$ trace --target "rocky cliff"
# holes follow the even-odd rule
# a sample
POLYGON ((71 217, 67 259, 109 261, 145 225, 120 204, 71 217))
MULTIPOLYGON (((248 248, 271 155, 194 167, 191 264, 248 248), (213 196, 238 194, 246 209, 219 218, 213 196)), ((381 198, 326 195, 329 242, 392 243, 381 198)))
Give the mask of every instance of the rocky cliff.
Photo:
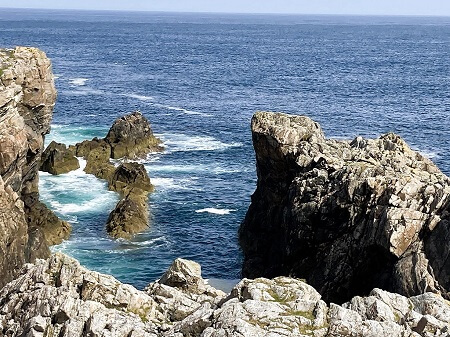
POLYGON ((428 293, 409 298, 377 289, 373 290, 368 297, 356 297, 341 306, 333 304, 327 305, 316 290, 301 280, 284 277, 270 279, 242 280, 228 295, 213 288, 202 279, 200 266, 194 262, 180 259, 176 260, 160 280, 150 284, 143 292, 128 285, 122 284, 112 277, 87 270, 76 261, 59 253, 46 261, 40 260, 34 265, 26 265, 21 276, 0 290, 0 335, 11 337, 27 336, 32 337, 80 337, 84 336, 145 337, 252 337, 260 336, 273 337, 281 336, 292 337, 312 336, 329 337, 350 336, 409 337, 448 336, 450 332, 450 304, 439 295, 428 293))
POLYGON ((0 50, 0 214, 0 286, 4 285, 25 262, 33 261, 37 257, 49 256, 47 241, 55 243, 70 233, 70 225, 61 221, 39 201, 38 188, 38 173, 45 134, 49 132, 56 93, 50 61, 43 52, 33 48, 19 47, 13 50, 0 50))
POLYGON ((265 112, 257 112, 252 119, 252 132, 257 164, 258 183, 251 205, 240 229, 240 241, 244 254, 243 276, 250 277, 289 275, 303 278, 320 292, 326 301, 344 302, 356 295, 366 295, 374 288, 380 288, 408 296, 418 295, 428 291, 439 293, 448 299, 450 288, 450 180, 429 160, 413 150, 396 134, 386 134, 377 139, 356 138, 352 142, 326 139, 319 125, 307 117, 265 112))

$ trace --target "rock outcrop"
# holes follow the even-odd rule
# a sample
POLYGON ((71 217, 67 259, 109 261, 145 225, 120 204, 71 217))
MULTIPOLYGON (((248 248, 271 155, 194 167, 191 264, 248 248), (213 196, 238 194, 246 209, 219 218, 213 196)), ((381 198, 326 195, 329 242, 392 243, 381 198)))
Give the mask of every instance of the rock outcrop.
POLYGON ((253 142, 256 154, 258 181, 251 205, 240 229, 240 243, 244 253, 243 276, 249 277, 289 275, 303 278, 320 292, 326 301, 341 303, 356 295, 366 295, 375 287, 409 296, 430 292, 439 293, 448 299, 450 287, 450 180, 428 159, 413 150, 397 135, 390 133, 375 139, 357 138, 351 142, 326 139, 319 125, 307 117, 265 112, 257 112, 252 119, 253 142))
POLYGON ((138 110, 132 113, 119 118, 114 122, 107 135, 105 140, 111 147, 111 158, 115 159, 124 158, 122 157, 131 158, 138 157, 147 153, 161 150, 161 141, 154 136, 149 122, 138 110))
POLYGON ((44 141, 44 135, 49 132, 53 109, 56 97, 56 93, 50 61, 42 51, 34 48, 17 47, 13 50, 0 50, 0 176, 2 182, 0 188, 1 207, 0 224, 0 287, 11 279, 19 267, 25 263, 34 261, 37 256, 41 258, 49 256, 49 249, 45 237, 51 236, 50 231, 55 230, 61 235, 59 224, 70 225, 62 222, 38 200, 38 173, 44 141), (53 225, 46 227, 44 236, 42 214, 47 218, 57 219, 53 225))
POLYGON ((131 163, 123 163, 116 168, 110 159, 135 159, 152 152, 162 150, 161 141, 153 135, 150 123, 138 110, 115 120, 106 137, 101 139, 96 138, 72 145, 67 148, 66 145, 54 142, 50 143, 44 152, 40 170, 55 174, 67 173, 80 167, 76 157, 82 157, 87 161, 84 171, 108 182, 109 189, 117 192, 121 195, 121 199, 109 216, 106 226, 107 231, 112 237, 129 239, 135 234, 143 231, 149 227, 148 194, 154 190, 143 164, 131 163))
POLYGON ((57 175, 69 172, 80 168, 79 162, 72 151, 67 148, 65 144, 59 143, 52 141, 47 147, 43 153, 42 157, 41 162, 40 170, 46 172, 57 175))
POLYGON ((38 337, 58 336, 63 337, 104 336, 127 337, 227 337, 284 336, 295 337, 310 336, 339 337, 343 336, 414 337, 448 336, 450 332, 450 304, 439 295, 430 293, 408 298, 375 288, 368 297, 356 297, 341 306, 333 304, 327 305, 316 290, 301 280, 279 276, 272 280, 262 278, 253 280, 243 279, 228 295, 209 286, 201 277, 200 266, 194 262, 177 259, 160 280, 150 284, 144 291, 140 291, 109 276, 90 271, 80 266, 76 260, 58 253, 46 261, 38 260, 36 265, 26 265, 22 271, 22 275, 4 287, 0 292, 0 335, 11 337, 27 336, 38 337))
POLYGON ((106 229, 109 235, 115 238, 122 238, 129 239, 135 234, 146 230, 149 226, 148 194, 154 190, 144 166, 144 165, 136 163, 123 163, 117 167, 109 182, 109 188, 119 193, 122 197, 114 209, 110 214, 107 221, 106 229))

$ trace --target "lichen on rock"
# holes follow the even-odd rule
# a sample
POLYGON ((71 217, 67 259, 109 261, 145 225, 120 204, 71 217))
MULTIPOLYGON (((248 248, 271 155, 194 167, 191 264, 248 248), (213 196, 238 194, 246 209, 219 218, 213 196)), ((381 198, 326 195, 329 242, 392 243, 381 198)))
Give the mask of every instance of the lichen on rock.
POLYGON ((374 288, 367 297, 356 297, 341 306, 334 304, 327 305, 316 290, 302 280, 286 277, 279 277, 272 279, 259 278, 254 280, 242 279, 228 295, 210 286, 201 276, 201 267, 192 261, 177 258, 162 278, 148 285, 144 291, 140 291, 129 285, 123 284, 110 276, 87 270, 75 260, 58 252, 46 261, 39 259, 35 265, 26 265, 18 278, 0 290, 0 334, 10 337, 28 336, 47 337, 44 333, 50 331, 52 336, 67 337, 100 336, 128 337, 132 336, 161 337, 234 337, 277 336, 300 337, 307 336, 340 337, 347 336, 416 337, 447 336, 450 330, 450 303, 437 294, 427 293, 409 298, 374 288))
POLYGON ((307 117, 265 112, 257 112, 252 119, 252 133, 257 165, 258 182, 250 207, 240 229, 240 241, 244 254, 243 275, 249 277, 288 275, 304 278, 320 292, 326 300, 341 303, 356 295, 365 295, 377 287, 409 296, 431 291, 448 297, 450 288, 450 218, 449 210, 450 196, 450 180, 431 161, 409 147, 400 136, 390 133, 375 139, 357 138, 351 142, 326 139, 319 125, 307 117))

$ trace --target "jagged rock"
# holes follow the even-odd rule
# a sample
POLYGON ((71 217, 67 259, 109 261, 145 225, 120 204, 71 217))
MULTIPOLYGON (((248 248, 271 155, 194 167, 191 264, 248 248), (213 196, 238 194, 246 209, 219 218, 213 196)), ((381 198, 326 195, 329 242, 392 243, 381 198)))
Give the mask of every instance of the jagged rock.
POLYGON ((43 258, 49 256, 49 250, 42 229, 39 225, 45 222, 39 217, 45 213, 45 218, 49 217, 49 212, 30 212, 33 206, 26 203, 30 200, 34 200, 38 192, 38 173, 44 141, 44 135, 49 132, 53 109, 56 97, 56 93, 50 61, 43 52, 34 48, 18 47, 11 50, 0 49, 0 175, 2 182, 0 220, 0 270, 0 287, 12 278, 17 271, 24 263, 34 261, 36 257, 43 258), (25 205, 19 203, 19 199, 25 201, 25 205))
POLYGON ((341 303, 356 295, 367 295, 370 290, 377 287, 410 296, 429 291, 439 293, 448 298, 450 287, 450 228, 449 220, 450 180, 429 160, 413 150, 397 135, 387 134, 377 139, 365 139, 358 137, 352 142, 326 139, 319 125, 306 117, 258 111, 252 119, 253 142, 256 154, 258 181, 251 205, 240 229, 240 241, 244 254, 243 275, 248 277, 290 275, 304 278, 320 292, 326 300, 341 303))
POLYGON ((30 227, 38 227, 43 234, 48 245, 57 245, 68 239, 72 230, 72 226, 67 222, 60 219, 43 203, 39 199, 39 193, 30 193, 25 196, 25 208, 27 221, 30 227))
POLYGON ((201 269, 200 265, 192 261, 181 259, 177 259, 172 264, 164 275, 157 281, 148 285, 145 290, 158 304, 160 310, 170 322, 174 322, 181 321, 202 307, 202 305, 206 305, 207 311, 212 311, 212 308, 218 305, 225 297, 225 293, 206 284, 205 280, 201 276, 201 269))
POLYGON ((135 234, 146 230, 149 226, 149 220, 148 197, 149 192, 153 191, 153 187, 146 171, 144 165, 136 163, 123 163, 116 168, 109 182, 109 188, 120 193, 122 198, 118 203, 115 208, 110 214, 107 221, 106 228, 108 234, 115 238, 122 238, 129 239, 135 234))
POLYGON ((71 150, 67 149, 66 145, 52 141, 44 151, 42 156, 40 170, 46 172, 56 175, 67 173, 76 169, 80 168, 78 160, 74 155, 74 154, 71 150))
POLYGON ((118 159, 123 157, 132 158, 147 154, 148 153, 154 151, 161 151, 160 143, 162 142, 154 136, 149 122, 138 110, 132 113, 119 118, 114 122, 107 135, 105 141, 109 143, 111 147, 111 158, 118 159))
POLYGON ((103 146, 99 146, 91 150, 85 157, 87 162, 84 171, 89 174, 92 174, 101 179, 109 181, 111 180, 114 174, 116 167, 109 161, 111 152, 109 145, 105 143, 103 146))
POLYGON ((98 148, 102 148, 103 150, 107 155, 106 157, 99 158, 102 160, 108 160, 111 156, 110 150, 110 146, 104 139, 100 139, 96 137, 95 137, 91 140, 85 140, 80 143, 78 143, 75 145, 71 145, 70 148, 73 149, 78 157, 83 157, 87 159, 89 154, 94 150, 98 148))
POLYGON ((106 226, 106 230, 109 235, 114 238, 119 238, 130 239, 133 235, 143 231, 149 228, 149 218, 147 202, 147 198, 132 197, 131 195, 127 195, 123 199, 119 201, 114 209, 110 214, 107 220, 106 226))
POLYGON ((26 265, 22 271, 21 276, 0 290, 0 335, 9 337, 30 336, 49 336, 68 337, 103 336, 128 337, 132 336, 175 337, 225 337, 284 336, 295 337, 312 336, 335 337, 349 336, 404 337, 447 337, 450 332, 450 303, 437 294, 429 293, 409 298, 375 288, 367 298, 356 297, 342 306, 334 304, 327 306, 317 291, 301 280, 285 277, 278 277, 272 280, 262 278, 253 280, 244 279, 227 295, 209 286, 201 277, 200 268, 195 262, 179 259, 175 261, 162 279, 151 284, 142 292, 131 286, 122 284, 113 277, 90 271, 80 266, 77 261, 58 252, 47 261, 38 260, 36 265, 26 265))
POLYGON ((142 191, 142 193, 149 192, 153 191, 153 187, 151 183, 148 175, 143 164, 133 162, 128 163, 124 163, 119 165, 115 171, 111 179, 109 186, 110 189, 118 192, 124 194, 131 190, 136 190, 138 189, 142 191))
POLYGON ((24 249, 28 244, 28 226, 26 222, 25 215, 23 207, 23 203, 17 193, 13 191, 9 185, 5 185, 1 176, 0 177, 0 265, 0 287, 13 278, 17 272, 28 259, 26 250, 24 249))

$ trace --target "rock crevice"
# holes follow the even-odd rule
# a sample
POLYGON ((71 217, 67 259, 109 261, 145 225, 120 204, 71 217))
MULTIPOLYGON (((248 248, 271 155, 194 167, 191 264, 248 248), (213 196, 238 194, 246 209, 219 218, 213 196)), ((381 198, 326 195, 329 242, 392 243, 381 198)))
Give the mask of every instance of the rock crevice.
POLYGON ((320 292, 326 300, 341 303, 356 295, 366 295, 374 288, 381 288, 408 296, 418 295, 426 291, 437 292, 448 298, 450 287, 450 263, 448 257, 450 253, 450 220, 448 208, 450 196, 450 180, 428 159, 413 150, 397 135, 390 133, 375 139, 365 139, 358 137, 351 142, 326 139, 319 125, 306 117, 259 111, 252 119, 252 132, 257 164, 258 184, 245 219, 240 228, 240 241, 244 254, 243 276, 249 277, 289 275, 304 278, 320 292))
POLYGON ((11 279, 24 263, 49 256, 48 244, 58 243, 70 234, 70 225, 59 219, 39 200, 38 185, 38 171, 43 150, 44 136, 49 132, 51 119, 56 98, 56 93, 50 61, 43 52, 35 48, 18 47, 10 50, 0 49, 0 175, 1 179, 0 194, 2 213, 0 220, 0 270, 0 287, 11 279))
POLYGON ((327 305, 316 290, 302 280, 285 277, 271 279, 259 278, 254 280, 242 279, 228 295, 208 285, 201 275, 201 267, 193 261, 177 259, 159 280, 148 285, 144 291, 140 291, 129 285, 123 284, 112 277, 87 270, 75 260, 61 254, 56 254, 46 261, 38 260, 36 265, 26 265, 19 277, 0 290, 0 335, 11 337, 27 336, 38 337, 56 336, 63 337, 103 336, 128 337, 132 336, 159 337, 228 337, 283 336, 294 337, 313 336, 324 337, 363 336, 416 337, 447 336, 450 331, 450 303, 437 294, 427 293, 409 298, 378 289, 373 289, 367 297, 355 297, 341 306, 334 304, 327 305))

